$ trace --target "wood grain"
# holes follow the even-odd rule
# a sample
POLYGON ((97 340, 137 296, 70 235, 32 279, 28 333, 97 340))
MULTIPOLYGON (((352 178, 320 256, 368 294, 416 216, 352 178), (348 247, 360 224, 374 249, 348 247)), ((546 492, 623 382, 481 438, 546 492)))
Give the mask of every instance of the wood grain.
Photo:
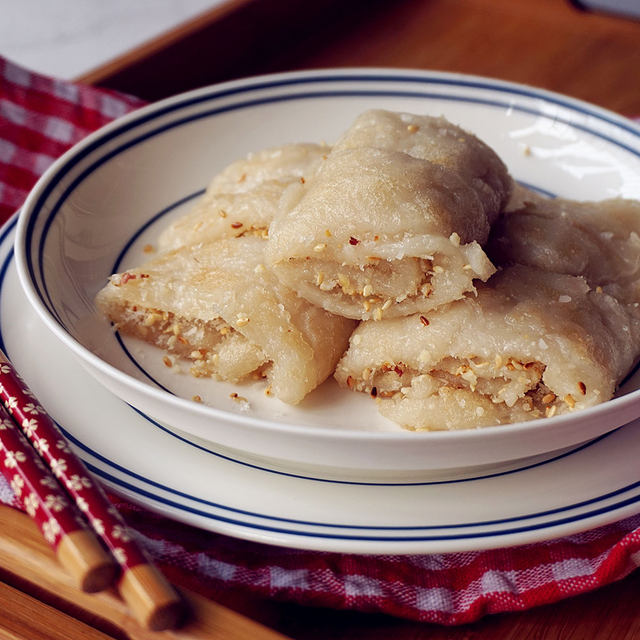
POLYGON ((50 606, 43 604, 32 597, 4 583, 0 583, 0 602, 2 606, 0 617, 0 640, 69 640, 69 638, 81 638, 85 640, 110 640, 114 637, 104 633, 50 606))
POLYGON ((129 54, 127 68, 96 70, 89 78, 92 82, 153 100, 202 85, 253 74, 300 69, 353 66, 384 66, 442 70, 483 75, 527 84, 564 93, 628 115, 640 115, 640 90, 637 80, 640 63, 640 21, 580 10, 567 0, 398 0, 391 3, 380 0, 352 0, 348 2, 317 0, 302 7, 292 0, 256 0, 244 3, 215 22, 203 20, 199 30, 192 28, 182 39, 169 39, 170 45, 162 49, 140 49, 129 54))
POLYGON ((0 506, 0 578, 5 583, 0 592, 0 637, 36 640, 41 637, 48 640, 93 638, 82 634, 82 627, 59 636, 38 636, 42 630, 58 628, 62 621, 73 618, 104 634, 131 640, 151 640, 161 638, 168 640, 287 640, 284 636, 232 610, 186 590, 180 590, 190 609, 190 614, 184 625, 177 629, 158 633, 150 631, 139 624, 114 590, 93 594, 85 593, 76 587, 71 576, 64 571, 33 522, 24 514, 10 507, 0 506))

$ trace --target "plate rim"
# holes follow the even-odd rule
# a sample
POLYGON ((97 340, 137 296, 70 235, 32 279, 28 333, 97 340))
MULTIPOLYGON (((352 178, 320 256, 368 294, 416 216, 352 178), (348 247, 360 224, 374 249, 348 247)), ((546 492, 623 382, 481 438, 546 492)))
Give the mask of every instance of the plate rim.
MULTIPOLYGON (((450 83, 467 87, 495 90, 543 100, 586 116, 594 115, 597 119, 616 126, 640 138, 640 126, 631 120, 595 105, 557 93, 523 84, 466 74, 422 70, 354 67, 350 68, 277 73, 241 79, 192 90, 143 107, 120 118, 90 134, 59 158, 44 174, 29 194, 18 220, 15 245, 18 275, 29 300, 45 323, 67 346, 110 379, 123 379, 138 392, 157 402, 171 404, 176 408, 196 413, 201 418, 208 417, 254 429, 268 428, 283 435, 300 435, 298 425, 283 423, 272 420, 237 414, 213 407, 197 405, 185 398, 169 394, 125 373, 101 359, 64 330, 51 312, 31 288, 29 273, 29 228, 35 217, 27 213, 36 208, 62 167, 79 153, 92 148, 107 137, 118 135, 155 118, 160 118, 171 110, 176 111, 196 102, 216 100, 228 93, 248 92, 292 83, 349 82, 372 82, 383 80, 390 82, 450 83)), ((330 437, 352 442, 373 441, 404 443, 408 441, 463 442, 501 438, 504 431, 521 434, 535 431, 540 433, 574 421, 576 413, 552 418, 503 425, 498 429, 410 432, 371 432, 350 430, 330 431, 330 437)), ((640 398, 640 389, 585 410, 595 418, 616 408, 626 408, 640 398)), ((303 425, 308 437, 328 438, 328 432, 318 427, 303 425)), ((640 144, 633 152, 640 156, 640 144)))
MULTIPOLYGON (((298 521, 260 513, 248 513, 249 517, 274 522, 285 520, 311 530, 284 530, 275 526, 257 526, 249 522, 235 521, 192 509, 184 503, 173 502, 158 494, 152 494, 146 487, 150 486, 173 496, 181 494, 183 499, 198 503, 208 501, 146 477, 93 450, 61 425, 62 430, 93 473, 118 494, 144 507, 192 526, 253 542, 305 550, 370 555, 383 554, 406 555, 479 551, 542 542, 577 533, 640 514, 640 475, 637 481, 613 491, 580 502, 541 512, 499 519, 497 523, 535 520, 551 513, 566 513, 589 504, 605 502, 615 495, 633 494, 614 504, 555 520, 512 529, 487 530, 458 535, 371 536, 355 535, 330 535, 320 529, 396 531, 411 531, 469 529, 487 526, 487 522, 411 526, 377 525, 364 526, 298 521), (123 475, 131 480, 122 480, 117 474, 123 475)), ((0 291, 5 286, 11 265, 16 263, 10 236, 15 230, 16 220, 15 216, 0 229, 0 252, 8 250, 0 268, 0 291)), ((197 444, 157 425, 190 447, 203 448, 197 444)), ((227 505, 215 505, 222 510, 238 512, 237 508, 227 505)), ((0 345, 4 347, 4 334, 0 322, 0 345)), ((406 487, 401 483, 392 490, 401 491, 406 487)), ((460 480, 455 482, 472 482, 486 478, 460 480)), ((597 439, 602 440, 613 435, 609 432, 597 439)), ((218 452, 204 448, 206 452, 219 456, 218 452)), ((28 305, 28 311, 38 317, 33 308, 28 305)), ((141 413, 132 407, 127 407, 130 411, 141 413)), ((325 479, 309 478, 327 483, 325 479)), ((82 367, 76 359, 74 366, 82 367)), ((342 485, 352 482, 336 481, 342 485)), ((243 465, 243 461, 230 460, 243 465)))

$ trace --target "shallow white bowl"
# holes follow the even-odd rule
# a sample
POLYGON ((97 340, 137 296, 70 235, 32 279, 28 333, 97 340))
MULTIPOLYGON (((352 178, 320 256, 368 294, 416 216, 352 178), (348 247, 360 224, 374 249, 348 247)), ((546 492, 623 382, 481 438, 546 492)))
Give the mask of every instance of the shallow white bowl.
POLYGON ((365 480, 378 477, 417 478, 432 475, 461 476, 486 466, 509 467, 526 458, 537 458, 583 443, 640 416, 640 374, 634 374, 622 385, 618 397, 594 408, 570 415, 488 429, 453 432, 409 433, 380 417, 368 396, 342 391, 330 380, 295 408, 266 397, 259 383, 235 386, 173 373, 162 365, 162 353, 137 341, 120 338, 94 310, 93 299, 109 275, 145 260, 143 250, 172 219, 186 212, 217 170, 250 151, 293 141, 333 141, 363 109, 378 108, 441 115, 477 134, 497 151, 517 180, 549 194, 592 201, 617 196, 640 198, 640 128, 628 120, 594 106, 533 88, 476 77, 404 70, 354 69, 283 74, 254 78, 201 89, 151 105, 104 127, 75 146, 50 168, 32 191, 21 213, 16 238, 16 259, 20 280, 31 303, 48 326, 100 382, 131 405, 189 437, 208 441, 220 450, 230 449, 247 460, 293 470, 314 468, 316 474, 365 480), (248 406, 229 399, 232 390, 249 399, 248 406), (206 403, 202 405, 189 400, 197 393, 206 403))

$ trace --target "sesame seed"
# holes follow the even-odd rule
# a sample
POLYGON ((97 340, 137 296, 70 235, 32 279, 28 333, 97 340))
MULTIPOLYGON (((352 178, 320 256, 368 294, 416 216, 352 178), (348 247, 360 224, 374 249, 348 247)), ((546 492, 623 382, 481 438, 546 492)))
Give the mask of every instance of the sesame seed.
POLYGON ((193 377, 198 378, 208 377, 211 372, 204 368, 204 364, 202 362, 198 362, 197 364, 190 368, 189 372, 193 377))
POLYGON ((453 245, 457 247, 460 246, 461 240, 459 234, 455 232, 454 232, 450 235, 449 240, 453 245))
POLYGON ((418 131, 419 130, 419 126, 415 124, 409 124, 407 127, 407 131, 410 133, 414 133, 418 131))
POLYGON ((152 312, 151 312, 146 315, 146 316, 143 322, 143 326, 149 327, 155 324, 161 317, 160 315, 152 312))
POLYGON ((200 403, 202 402, 202 398, 198 395, 195 395, 191 397, 194 402, 200 403))
POLYGON ((586 395, 586 386, 584 382, 580 381, 579 383, 578 381, 578 386, 579 390, 582 395, 586 395))
POLYGON ((373 291, 373 288, 371 284, 367 284, 363 287, 362 294, 364 296, 368 296, 372 295, 373 291))
POLYGON ((238 326, 244 326, 248 324, 250 320, 249 318, 246 314, 239 313, 236 317, 236 322, 238 326))
POLYGON ((317 252, 321 252, 325 250, 327 245, 325 244, 327 243, 318 243, 318 244, 314 246, 313 251, 317 252))
POLYGON ((220 209, 218 213, 221 218, 226 218, 227 216, 226 210, 220 209))
POLYGON ((146 244, 143 248, 143 252, 146 253, 151 253, 155 250, 152 244, 146 244))
POLYGON ((173 361, 169 357, 165 355, 163 358, 163 363, 166 367, 171 368, 173 365, 173 361))
POLYGON ((547 407, 545 411, 546 418, 550 418, 554 416, 557 410, 557 405, 552 405, 554 406, 547 407))
POLYGON ((429 326, 430 322, 429 321, 424 315, 420 315, 419 318, 421 323, 425 326, 429 326))
POLYGON ((555 400, 557 396, 553 393, 549 393, 544 396, 543 395, 542 402, 545 404, 549 404, 555 400))

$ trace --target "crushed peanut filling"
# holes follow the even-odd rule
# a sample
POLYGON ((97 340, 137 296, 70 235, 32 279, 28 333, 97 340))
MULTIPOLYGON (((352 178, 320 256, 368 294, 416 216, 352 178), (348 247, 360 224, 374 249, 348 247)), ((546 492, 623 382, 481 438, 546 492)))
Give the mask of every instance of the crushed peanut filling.
POLYGON ((475 358, 444 358, 434 369, 419 371, 401 362, 386 362, 375 368, 365 368, 357 379, 349 376, 346 383, 350 389, 368 393, 374 397, 381 398, 403 397, 411 387, 413 380, 426 374, 434 381, 438 393, 445 394, 451 390, 466 390, 483 396, 495 404, 502 403, 511 408, 517 405, 524 411, 536 416, 552 417, 559 411, 573 410, 577 400, 570 394, 558 398, 542 381, 545 365, 536 361, 525 362, 512 358, 496 357, 493 362, 475 358))
POLYGON ((238 228, 244 228, 237 236, 238 237, 253 236, 260 237, 264 239, 268 239, 268 227, 262 226, 256 226, 252 225, 247 227, 242 225, 238 228))
MULTIPOLYGON (((163 363, 170 369, 174 364, 173 358, 166 354, 188 361, 190 365, 189 372, 194 377, 215 377, 229 367, 221 360, 231 358, 235 361, 236 375, 238 379, 252 373, 263 379, 270 364, 260 349, 251 343, 240 333, 219 317, 205 322, 198 319, 184 320, 170 312, 132 306, 122 307, 117 316, 121 319, 115 328, 123 333, 140 338, 164 350, 163 363)), ((239 327, 249 322, 248 318, 238 318, 239 327)))
MULTIPOLYGON (((346 296, 361 304, 366 313, 370 313, 373 320, 380 320, 392 304, 408 299, 420 297, 429 297, 432 292, 431 278, 436 271, 431 260, 420 258, 412 258, 394 262, 371 258, 369 263, 361 266, 353 265, 341 265, 336 268, 335 263, 315 257, 306 264, 307 279, 320 289, 338 296, 346 296), (402 295, 398 296, 397 291, 403 291, 402 295)), ((322 249, 316 249, 322 245, 313 248, 316 254, 322 253, 322 249)))

